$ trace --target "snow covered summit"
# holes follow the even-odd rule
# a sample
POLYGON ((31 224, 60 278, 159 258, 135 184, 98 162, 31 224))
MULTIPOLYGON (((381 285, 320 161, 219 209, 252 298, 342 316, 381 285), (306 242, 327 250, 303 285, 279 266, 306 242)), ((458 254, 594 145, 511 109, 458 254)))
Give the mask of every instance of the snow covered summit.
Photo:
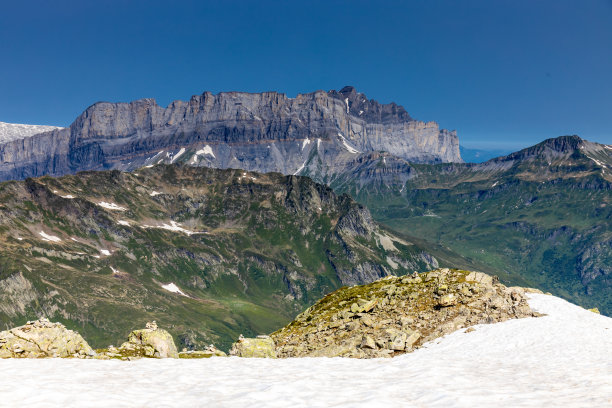
POLYGON ((32 136, 36 134, 54 130, 57 129, 61 129, 61 127, 41 125, 16 124, 12 123, 0 122, 0 143, 10 142, 11 141, 21 139, 32 136))

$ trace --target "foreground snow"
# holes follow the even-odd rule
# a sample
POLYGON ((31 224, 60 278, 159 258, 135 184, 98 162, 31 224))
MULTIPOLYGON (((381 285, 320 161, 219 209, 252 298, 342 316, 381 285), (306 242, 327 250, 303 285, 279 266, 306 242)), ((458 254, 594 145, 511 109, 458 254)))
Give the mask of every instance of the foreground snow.
POLYGON ((410 354, 393 359, 362 360, 313 358, 277 360, 222 358, 202 360, 141 360, 133 362, 82 360, 0 360, 0 406, 130 406, 329 407, 376 407, 380 406, 423 407, 524 407, 591 407, 612 405, 612 319, 597 315, 552 296, 532 295, 530 303, 536 310, 546 313, 547 317, 513 320, 493 325, 476 326, 472 333, 456 332, 410 354))

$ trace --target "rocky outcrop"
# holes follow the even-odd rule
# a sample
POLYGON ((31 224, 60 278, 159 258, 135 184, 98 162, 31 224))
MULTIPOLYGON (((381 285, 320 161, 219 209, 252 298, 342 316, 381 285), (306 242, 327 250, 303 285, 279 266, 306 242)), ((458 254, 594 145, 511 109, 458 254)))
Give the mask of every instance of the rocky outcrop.
POLYGON ((216 357, 227 357, 227 354, 221 350, 218 349, 212 344, 208 346, 203 350, 187 350, 185 349, 178 354, 179 358, 184 359, 196 359, 216 357))
POLYGON ((155 322, 151 322, 147 324, 145 329, 131 331, 128 337, 128 341, 123 343, 119 348, 119 352, 123 354, 133 353, 144 357, 163 358, 178 358, 178 352, 172 337, 167 331, 159 328, 155 322))
POLYGON ((349 164, 359 157, 373 152, 386 151, 399 158, 415 162, 452 162, 461 161, 456 133, 439 129, 438 123, 414 121, 402 107, 394 104, 380 104, 351 87, 346 87, 339 91, 318 91, 291 98, 275 92, 251 93, 231 92, 214 95, 209 92, 194 96, 188 101, 175 101, 165 108, 160 106, 152 99, 144 99, 128 103, 97 103, 91 106, 68 127, 0 144, 0 180, 15 179, 44 175, 61 175, 84 170, 111 169, 128 170, 161 162, 183 161, 190 164, 222 168, 237 168, 262 172, 276 171, 285 174, 308 174, 321 181, 351 170, 349 164))
POLYGON ((25 325, 11 329, 7 331, 0 332, 0 358, 26 358, 65 357, 85 358, 93 356, 95 353, 85 340, 77 333, 68 329, 60 323, 53 323, 44 317, 36 321, 28 321, 25 325))
POLYGON ((525 289, 517 287, 506 287, 498 282, 496 278, 482 273, 441 268, 430 272, 401 277, 389 276, 367 285, 342 288, 330 294, 302 313, 289 325, 271 335, 277 346, 276 350, 278 357, 335 356, 364 358, 389 357, 410 352, 424 343, 457 330, 479 324, 500 322, 508 319, 535 316, 526 302, 525 289))
POLYGON ((254 338, 246 338, 241 335, 237 342, 233 344, 229 354, 233 356, 249 358, 277 358, 275 343, 271 337, 266 335, 261 335, 254 338))

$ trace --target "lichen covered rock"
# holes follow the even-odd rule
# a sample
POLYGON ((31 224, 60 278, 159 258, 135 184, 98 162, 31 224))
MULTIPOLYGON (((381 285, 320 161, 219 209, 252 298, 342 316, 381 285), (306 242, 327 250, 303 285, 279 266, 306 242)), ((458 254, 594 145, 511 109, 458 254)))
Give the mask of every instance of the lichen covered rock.
POLYGON ((227 357, 226 353, 218 349, 213 345, 211 344, 203 350, 191 350, 187 351, 185 348, 182 352, 179 352, 179 358, 184 359, 197 359, 215 357, 227 357))
POLYGON ((68 329, 60 323, 53 323, 44 317, 36 321, 28 321, 25 325, 11 329, 6 331, 0 332, 0 358, 24 358, 67 357, 85 358, 93 356, 95 353, 85 340, 78 333, 68 329))
POLYGON ((151 322, 147 324, 145 329, 135 330, 130 333, 128 337, 128 341, 123 343, 119 348, 110 347, 101 353, 111 358, 131 359, 140 357, 157 358, 180 358, 172 336, 165 330, 158 328, 156 322, 151 322))
POLYGON ((342 288, 330 294, 306 310, 287 326, 271 335, 277 346, 276 351, 279 357, 323 356, 332 357, 338 356, 363 358, 390 357, 412 351, 427 342, 459 329, 478 324, 500 322, 508 319, 535 316, 527 304, 524 288, 506 287, 498 282, 497 278, 481 273, 442 268, 430 272, 401 277, 389 276, 367 285, 342 288))
POLYGON ((271 337, 263 335, 256 338, 245 338, 241 336, 236 343, 233 344, 230 352, 230 356, 234 356, 250 358, 277 358, 275 342, 271 337))

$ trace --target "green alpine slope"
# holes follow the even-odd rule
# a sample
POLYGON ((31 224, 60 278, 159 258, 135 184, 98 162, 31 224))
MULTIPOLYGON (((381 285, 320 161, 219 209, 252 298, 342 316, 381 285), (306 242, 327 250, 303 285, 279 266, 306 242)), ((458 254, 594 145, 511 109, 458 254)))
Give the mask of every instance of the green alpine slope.
POLYGON ((386 163, 379 162, 375 169, 371 166, 361 171, 381 175, 381 182, 362 185, 349 182, 360 178, 359 171, 351 177, 338 178, 333 185, 337 191, 348 192, 370 208, 375 219, 397 230, 437 244, 484 266, 480 270, 498 274, 506 283, 534 286, 587 307, 597 306, 604 313, 612 315, 612 147, 585 141, 576 136, 566 136, 547 140, 533 147, 479 164, 398 165, 387 158, 386 163), (394 174, 393 167, 401 170, 394 174))
POLYGON ((438 266, 438 260, 419 246, 373 223, 369 212, 346 195, 338 196, 329 188, 303 177, 179 166, 159 165, 129 173, 116 171, 88 172, 57 178, 46 177, 1 183, 0 189, 0 321, 7 329, 43 315, 78 330, 93 347, 121 343, 132 329, 143 327, 146 321, 154 320, 174 335, 180 347, 199 347, 212 343, 225 349, 242 333, 247 336, 274 331, 290 321, 308 305, 341 286, 368 283, 386 275, 428 270, 438 266))

